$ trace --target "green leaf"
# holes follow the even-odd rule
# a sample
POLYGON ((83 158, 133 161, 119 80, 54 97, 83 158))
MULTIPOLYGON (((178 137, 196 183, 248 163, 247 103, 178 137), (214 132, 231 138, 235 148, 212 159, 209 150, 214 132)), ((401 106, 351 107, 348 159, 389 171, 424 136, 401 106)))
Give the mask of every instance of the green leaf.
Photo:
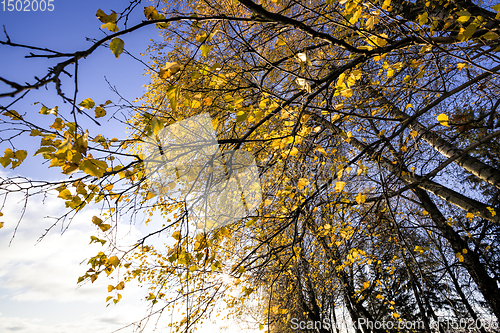
POLYGON ((83 100, 79 105, 87 109, 91 109, 95 106, 95 102, 90 98, 86 98, 88 99, 83 100))
POLYGON ((109 47, 112 51, 116 58, 119 58, 120 54, 123 52, 124 48, 124 41, 119 38, 115 38, 109 43, 109 47))
POLYGON ((110 15, 105 14, 105 12, 100 9, 98 9, 96 13, 97 18, 103 23, 115 23, 117 19, 117 13, 113 11, 112 12, 110 15))

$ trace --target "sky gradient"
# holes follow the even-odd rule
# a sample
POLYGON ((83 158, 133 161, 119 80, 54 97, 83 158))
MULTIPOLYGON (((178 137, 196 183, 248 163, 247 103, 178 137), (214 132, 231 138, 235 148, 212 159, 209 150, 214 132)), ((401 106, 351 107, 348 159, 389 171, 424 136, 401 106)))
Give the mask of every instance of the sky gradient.
MULTIPOLYGON (((94 283, 77 288, 76 279, 85 272, 87 259, 104 248, 96 244, 88 245, 90 237, 97 232, 90 222, 92 215, 100 215, 97 207, 86 207, 72 222, 68 229, 63 233, 64 227, 60 224, 49 233, 41 242, 36 243, 40 236, 54 221, 53 217, 62 215, 65 211, 63 202, 54 194, 42 201, 42 197, 35 197, 31 199, 14 239, 13 235, 24 204, 19 196, 10 196, 2 212, 5 225, 0 231, 0 320, 0 332, 75 333, 110 332, 144 316, 147 305, 143 297, 146 293, 145 288, 129 283, 123 293, 123 299, 116 305, 106 306, 108 279, 99 279, 94 283)), ((105 34, 99 30, 100 24, 95 15, 99 7, 108 14, 112 8, 119 13, 129 1, 69 1, 55 0, 53 12, 9 12, 0 7, 0 29, 3 24, 12 42, 53 49, 63 52, 73 52, 87 49, 91 44, 86 38, 102 38, 105 34)), ((117 60, 109 49, 102 47, 79 63, 79 87, 78 102, 90 97, 98 104, 110 99, 117 104, 120 98, 110 91, 107 80, 125 97, 131 101, 143 94, 148 78, 143 75, 145 66, 122 53, 117 60)), ((30 51, 22 48, 0 45, 0 76, 13 81, 34 83, 34 76, 43 77, 49 67, 64 59, 49 60, 41 58, 29 59, 24 58, 30 51)), ((4 178, 18 175, 35 179, 57 179, 61 177, 59 168, 38 167, 43 160, 40 156, 32 157, 39 139, 26 138, 22 145, 28 147, 28 159, 16 170, 0 169, 0 177, 4 178)), ((55 92, 54 85, 50 84, 47 90, 32 91, 15 105, 14 109, 36 121, 46 121, 39 113, 41 105, 33 102, 39 102, 49 107, 70 108, 55 92)), ((147 27, 122 38, 125 42, 125 49, 138 57, 140 52, 144 51, 151 39, 159 37, 154 27, 147 27)), ((157 225, 153 223, 148 227, 141 225, 132 225, 125 219, 118 224, 119 237, 124 244, 131 244, 157 225)), ((82 118, 82 125, 110 137, 125 138, 125 130, 106 117, 101 119, 101 128, 82 118)), ((198 332, 214 332, 232 324, 218 320, 218 325, 204 325, 198 332)), ((149 2, 143 2, 130 18, 129 26, 139 22, 143 19, 142 9, 149 2)), ((64 79, 62 88, 72 96, 73 90, 72 79, 64 79)), ((7 106, 14 100, 2 97, 0 105, 7 106)), ((0 92, 10 91, 7 85, 0 83, 0 92)), ((7 40, 2 30, 0 40, 7 40)), ((9 146, 0 146, 1 152, 9 146)), ((119 332, 132 332, 131 328, 119 332)), ((158 244, 167 241, 159 238, 158 244)))

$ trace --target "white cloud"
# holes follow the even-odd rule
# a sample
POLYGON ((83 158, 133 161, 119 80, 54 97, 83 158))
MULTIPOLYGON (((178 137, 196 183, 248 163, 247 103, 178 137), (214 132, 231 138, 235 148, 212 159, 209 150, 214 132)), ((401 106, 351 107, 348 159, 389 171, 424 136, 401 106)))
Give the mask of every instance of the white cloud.
MULTIPOLYGON (((77 215, 67 230, 61 236, 61 226, 52 229, 41 242, 37 243, 38 238, 54 221, 44 216, 57 216, 65 213, 64 202, 52 195, 43 202, 32 199, 30 202, 14 239, 9 246, 20 212, 19 206, 13 205, 20 198, 12 197, 2 211, 5 225, 0 231, 0 306, 0 332, 75 333, 102 332, 111 332, 143 318, 147 311, 148 304, 144 301, 145 289, 129 283, 121 293, 123 297, 119 303, 106 308, 107 285, 113 282, 104 277, 100 278, 93 284, 89 283, 77 289, 77 278, 88 269, 86 263, 89 257, 106 248, 98 244, 89 245, 90 235, 97 235, 96 227, 91 224, 92 215, 99 215, 99 210, 88 207, 77 215)), ((156 222, 151 222, 149 226, 129 224, 128 220, 119 224, 117 239, 124 244, 131 244, 158 226, 156 222)), ((217 324, 212 324, 208 321, 199 328, 198 332, 205 333, 224 330, 222 326, 228 327, 228 331, 233 331, 233 323, 217 319, 217 324)), ((171 316, 165 314, 159 323, 159 328, 165 328, 171 316)), ((167 241, 164 237, 154 238, 155 247, 167 241)), ((150 321, 150 327, 144 333, 153 332, 156 319, 150 321)), ((119 332, 127 333, 133 331, 133 326, 119 332)))

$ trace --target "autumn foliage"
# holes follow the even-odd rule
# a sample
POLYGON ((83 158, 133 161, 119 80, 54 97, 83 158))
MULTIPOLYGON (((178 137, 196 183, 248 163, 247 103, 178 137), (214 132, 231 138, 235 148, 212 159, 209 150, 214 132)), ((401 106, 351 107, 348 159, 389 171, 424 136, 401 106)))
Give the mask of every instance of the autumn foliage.
MULTIPOLYGON (((499 59, 500 6, 471 1, 333 0, 292 1, 284 0, 227 0, 221 1, 161 1, 158 6, 143 6, 145 20, 130 28, 121 25, 128 9, 122 13, 97 11, 97 16, 108 35, 87 50, 67 56, 46 77, 25 85, 0 77, 11 89, 0 96, 18 96, 25 91, 58 82, 64 68, 90 57, 97 46, 106 44, 117 58, 123 57, 126 45, 120 36, 154 24, 161 38, 151 44, 148 50, 150 84, 138 107, 130 107, 127 120, 129 135, 120 139, 80 127, 76 115, 105 119, 116 105, 110 100, 99 105, 90 98, 76 101, 57 90, 72 107, 41 106, 40 113, 54 120, 48 129, 30 120, 31 114, 19 114, 14 105, 2 109, 1 126, 18 128, 18 134, 39 137, 41 147, 33 152, 22 149, 22 141, 6 149, 0 163, 13 169, 34 153, 60 169, 66 181, 34 183, 22 190, 27 194, 55 191, 73 214, 90 204, 103 202, 108 209, 91 221, 97 228, 91 242, 101 243, 105 249, 89 261, 89 268, 77 282, 84 283, 117 273, 120 278, 108 287, 108 302, 118 302, 126 285, 134 280, 151 287, 146 296, 156 315, 173 307, 185 307, 184 316, 170 324, 179 331, 192 330, 203 321, 216 318, 215 305, 221 300, 232 318, 253 319, 257 326, 270 332, 291 332, 291 318, 315 322, 328 318, 346 325, 361 320, 423 321, 425 332, 432 332, 432 322, 444 315, 459 320, 500 319, 500 176, 499 59), (243 150, 256 156, 263 196, 261 205, 250 216, 209 232, 194 232, 182 198, 177 195, 174 186, 159 194, 151 190, 139 145, 168 125, 204 113, 210 114, 222 151, 243 150), (129 248, 115 242, 117 219, 124 212, 161 214, 164 224, 129 248), (150 245, 151 236, 161 234, 168 240, 163 248, 150 245)), ((12 190, 10 183, 22 179, 3 180, 0 192, 7 196, 12 190)), ((2 140, 15 144, 17 136, 2 140)), ((14 47, 9 39, 0 43, 14 47)))

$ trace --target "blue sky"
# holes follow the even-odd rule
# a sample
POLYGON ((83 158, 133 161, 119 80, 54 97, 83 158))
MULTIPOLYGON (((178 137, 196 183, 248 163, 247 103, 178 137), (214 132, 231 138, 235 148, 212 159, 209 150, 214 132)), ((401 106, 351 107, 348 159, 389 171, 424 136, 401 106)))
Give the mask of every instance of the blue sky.
MULTIPOLYGON (((115 306, 105 307, 106 287, 109 282, 103 279, 77 289, 76 280, 87 268, 81 262, 100 251, 102 246, 96 244, 88 245, 91 236, 97 232, 90 222, 92 215, 99 215, 98 208, 88 207, 76 217, 67 231, 61 235, 61 228, 56 228, 40 243, 35 243, 39 237, 53 222, 48 216, 60 216, 64 211, 63 201, 51 195, 42 203, 41 197, 31 199, 26 212, 13 241, 9 246, 22 206, 21 196, 11 196, 2 212, 5 225, 0 231, 0 319, 0 332, 75 333, 100 332, 111 332, 136 319, 140 319, 146 310, 146 303, 141 300, 146 293, 143 288, 129 284, 123 294, 124 298, 115 306)), ((0 27, 4 25, 12 42, 54 49, 63 52, 73 52, 83 50, 92 45, 85 38, 101 38, 105 35, 99 28, 101 24, 94 14, 100 8, 108 14, 112 8, 119 13, 130 1, 71 1, 54 0, 54 12, 14 12, 4 11, 0 3, 0 27)), ((118 98, 109 88, 104 77, 125 97, 131 101, 143 94, 148 79, 144 74, 144 65, 123 54, 117 60, 108 48, 100 48, 79 64, 79 93, 77 101, 90 97, 97 103, 102 103, 109 99, 117 104, 118 98)), ((33 76, 44 77, 49 67, 62 60, 24 59, 30 50, 0 45, 0 76, 12 81, 25 82, 34 82, 33 76)), ((16 170, 0 169, 1 178, 18 175, 38 179, 54 179, 62 177, 59 168, 40 168, 41 156, 32 157, 39 139, 35 140, 27 138, 17 143, 28 147, 28 159, 16 170)), ((47 90, 32 91, 12 108, 35 121, 48 121, 39 114, 40 106, 32 103, 40 102, 50 107, 58 105, 60 109, 69 108, 55 92, 54 85, 50 84, 47 90)), ((151 39, 159 39, 158 33, 154 27, 147 27, 123 38, 127 50, 138 57, 140 52, 144 51, 151 39)), ((131 225, 128 220, 120 221, 120 238, 124 244, 131 244, 155 226, 131 225)), ((125 128, 117 126, 117 122, 106 117, 100 119, 102 126, 98 128, 89 121, 81 122, 85 126, 108 137, 125 138, 125 128)), ((143 21, 142 8, 151 4, 144 1, 130 18, 129 25, 143 21)), ((219 326, 205 325, 198 332, 218 332, 223 322, 219 326)), ((63 88, 69 95, 73 92, 72 80, 65 79, 63 88)), ((8 105, 13 99, 1 98, 0 105, 8 105)), ((0 92, 9 91, 9 87, 0 82, 0 92)), ((8 147, 0 144, 0 152, 8 147)), ((5 35, 0 31, 2 41, 6 40, 5 35)))

